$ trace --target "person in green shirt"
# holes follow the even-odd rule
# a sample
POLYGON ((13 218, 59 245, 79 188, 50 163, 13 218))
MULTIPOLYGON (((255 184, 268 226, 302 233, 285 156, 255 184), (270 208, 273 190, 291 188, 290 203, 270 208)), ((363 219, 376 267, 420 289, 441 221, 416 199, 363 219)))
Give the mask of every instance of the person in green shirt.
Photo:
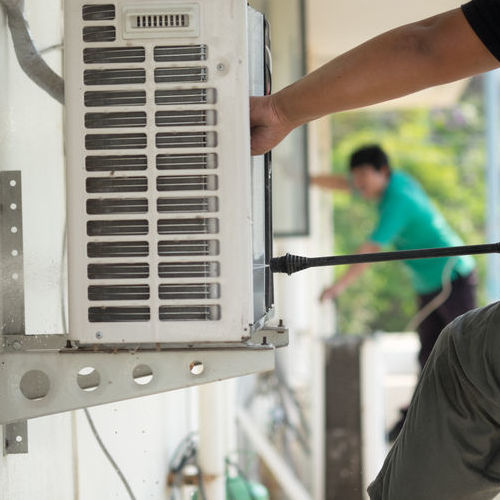
MULTIPOLYGON (((403 250, 455 246, 464 244, 432 203, 417 181, 404 172, 391 170, 389 158, 379 145, 368 145, 355 151, 350 158, 351 183, 337 175, 315 176, 310 181, 317 186, 332 189, 344 189, 352 186, 364 199, 377 201, 378 222, 366 242, 358 249, 358 253, 378 252, 390 244, 397 250, 403 250)), ((427 259, 420 259, 404 261, 411 274, 413 288, 417 294, 418 308, 423 314, 417 328, 421 346, 418 358, 422 370, 442 329, 455 318, 476 307, 475 261, 469 256, 427 259)), ((341 278, 321 294, 321 301, 335 298, 363 273, 369 264, 352 264, 341 278)), ((402 408, 400 419, 389 432, 388 438, 391 442, 397 437, 406 417, 407 408, 402 408)))

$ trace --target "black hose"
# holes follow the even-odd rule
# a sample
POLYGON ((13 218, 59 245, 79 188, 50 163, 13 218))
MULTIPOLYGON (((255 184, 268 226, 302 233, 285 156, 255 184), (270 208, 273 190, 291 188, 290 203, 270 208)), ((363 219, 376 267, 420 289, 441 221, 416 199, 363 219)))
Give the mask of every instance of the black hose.
POLYGON ((283 256, 270 259, 270 268, 273 273, 284 273, 291 274, 301 270, 313 267, 329 266, 362 263, 383 262, 387 261, 442 257, 462 255, 469 255, 495 253, 500 253, 500 242, 489 244, 435 248, 385 252, 357 254, 336 256, 316 257, 311 258, 287 254, 283 256))

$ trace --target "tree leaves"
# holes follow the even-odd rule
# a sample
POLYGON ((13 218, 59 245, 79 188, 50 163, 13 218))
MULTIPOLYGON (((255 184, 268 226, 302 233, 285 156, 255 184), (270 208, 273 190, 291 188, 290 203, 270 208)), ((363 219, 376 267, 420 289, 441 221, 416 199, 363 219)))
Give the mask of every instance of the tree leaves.
MULTIPOLYGON (((455 106, 449 109, 419 109, 383 112, 365 111, 339 114, 332 117, 333 148, 332 153, 332 172, 347 173, 350 153, 362 145, 378 143, 388 152, 392 168, 401 169, 416 178, 453 228, 463 239, 466 245, 484 243, 485 184, 484 179, 485 149, 481 86, 474 79, 465 94, 455 106)), ((403 264, 396 262, 375 264, 338 299, 339 327, 342 333, 364 333, 377 330, 400 331, 416 311, 414 292, 403 264)), ((334 237, 334 253, 339 254, 354 252, 370 233, 376 221, 376 206, 359 198, 336 192, 333 197, 334 237)), ((484 274, 484 257, 477 257, 480 277, 484 274)), ((339 267, 335 272, 339 276, 345 271, 339 267)))

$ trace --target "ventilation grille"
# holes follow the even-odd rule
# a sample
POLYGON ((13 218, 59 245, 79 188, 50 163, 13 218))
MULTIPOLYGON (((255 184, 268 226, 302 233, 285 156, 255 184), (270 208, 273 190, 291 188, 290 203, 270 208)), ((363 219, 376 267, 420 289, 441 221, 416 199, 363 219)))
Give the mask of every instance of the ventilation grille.
POLYGON ((150 297, 150 290, 148 285, 137 285, 129 284, 127 285, 114 285, 90 286, 88 290, 88 299, 92 301, 125 300, 148 300, 150 297))
POLYGON ((202 148, 215 147, 217 144, 217 137, 215 132, 191 132, 181 133, 172 132, 168 133, 158 133, 156 136, 156 146, 159 148, 202 148))
POLYGON ((206 169, 212 169, 217 167, 217 157, 215 153, 209 154, 192 154, 188 155, 184 154, 158 155, 156 158, 156 167, 160 170, 206 169))
POLYGON ((89 150, 107 150, 130 149, 142 149, 146 148, 147 142, 146 134, 89 134, 85 136, 85 147, 89 150))
POLYGON ((126 220, 95 220, 87 222, 87 234, 90 236, 111 236, 144 235, 148 234, 148 220, 126 220))
POLYGON ((214 283, 202 283, 198 284, 188 283, 187 284, 177 285, 178 284, 170 285, 166 284, 160 285, 159 290, 160 298, 163 300, 173 299, 174 300, 186 300, 209 299, 216 299, 220 297, 220 288, 218 284, 214 283))
POLYGON ((114 155, 112 156, 87 156, 85 160, 86 170, 90 172, 104 172, 127 171, 132 171, 136 170, 139 171, 146 170, 147 166, 147 155, 114 155))
POLYGON ((83 54, 84 63, 89 64, 113 64, 136 63, 140 63, 145 61, 145 49, 142 47, 107 47, 105 48, 97 47, 95 48, 85 48, 83 54))
POLYGON ((87 244, 87 255, 91 258, 109 258, 132 257, 143 257, 149 255, 149 244, 145 241, 130 241, 108 242, 92 242, 87 244))
POLYGON ((147 191, 147 178, 140 176, 135 177, 129 176, 131 177, 106 177, 88 178, 86 182, 86 189, 88 193, 109 193, 113 192, 117 193, 132 192, 140 192, 147 191))
POLYGON ((116 37, 116 30, 114 26, 91 26, 83 28, 83 40, 86 42, 106 42, 115 41, 116 37))
POLYGON ((207 305, 203 306, 164 306, 160 307, 160 321, 197 321, 216 320, 220 319, 220 306, 212 305, 214 306, 207 305))
POLYGON ((115 19, 115 6, 112 4, 101 4, 97 5, 84 5, 82 9, 82 17, 84 21, 94 21, 111 20, 115 19))
POLYGON ((190 191, 197 190, 195 191, 217 190, 217 176, 213 175, 186 175, 184 176, 159 176, 157 179, 157 188, 159 192, 168 191, 190 191))
MULTIPOLYGON (((181 90, 160 90, 155 92, 155 103, 159 105, 174 105, 197 104, 215 104, 216 98, 215 89, 185 89, 181 90)), ((215 115, 214 111, 211 112, 215 115)))
POLYGON ((150 307, 89 307, 89 322, 129 322, 150 321, 150 307))
POLYGON ((123 128, 146 127, 146 112, 114 112, 112 113, 87 113, 85 116, 85 126, 88 128, 123 128))
POLYGON ((194 256, 214 256, 219 254, 219 244, 218 240, 177 240, 175 241, 160 241, 158 244, 158 255, 164 257, 172 257, 185 256, 189 257, 194 256))
POLYGON ((189 15, 183 14, 165 14, 163 15, 139 15, 135 16, 135 22, 133 26, 138 29, 143 28, 170 28, 189 27, 189 15))
POLYGON ((214 212, 218 210, 218 197, 197 197, 195 198, 159 198, 157 201, 157 209, 159 213, 189 213, 193 212, 197 213, 214 212))
POLYGON ((91 199, 87 200, 87 213, 96 215, 122 213, 146 213, 148 210, 148 201, 144 198, 117 198, 105 199, 100 198, 98 199, 91 199))
POLYGON ((90 107, 117 106, 144 106, 146 103, 146 95, 145 91, 89 91, 84 93, 84 100, 85 106, 90 107))
POLYGON ((172 83, 191 82, 200 83, 208 81, 208 71, 206 67, 174 67, 170 68, 156 68, 154 72, 155 83, 172 83))
POLYGON ((129 279, 145 278, 149 277, 149 265, 146 263, 123 263, 119 264, 88 264, 88 277, 90 280, 109 279, 129 279))
POLYGON ((220 320, 222 312, 219 302, 224 291, 218 281, 221 271, 218 257, 220 252, 218 211, 219 207, 217 166, 217 91, 210 83, 207 66, 203 62, 209 58, 208 46, 201 44, 165 45, 169 32, 192 36, 198 29, 196 15, 199 8, 194 4, 179 13, 160 12, 138 13, 126 9, 121 13, 127 18, 125 32, 117 31, 115 6, 111 4, 84 5, 82 13, 83 106, 82 122, 85 150, 85 190, 87 198, 81 212, 86 215, 87 240, 86 245, 88 288, 88 321, 94 323, 165 321, 197 321, 220 320), (140 37, 151 39, 162 36, 161 46, 152 44, 152 50, 141 45, 140 37), (138 40, 120 43, 118 34, 138 40), (157 154, 156 148, 168 150, 168 154, 157 154))
POLYGON ((203 234, 214 234, 218 233, 218 219, 214 218, 193 218, 189 219, 160 219, 158 222, 158 233, 161 235, 203 234))
POLYGON ((193 110, 191 111, 160 111, 155 114, 155 122, 158 127, 171 127, 200 126, 215 125, 216 119, 215 111, 207 110, 193 110))
POLYGON ((218 277, 220 273, 219 264, 216 262, 172 262, 168 263, 161 263, 159 266, 159 276, 162 278, 211 278, 218 277))
POLYGON ((84 81, 85 85, 124 85, 143 84, 146 80, 146 73, 144 69, 113 69, 99 70, 84 70, 84 81))
POLYGON ((154 60, 158 62, 175 62, 198 61, 203 61, 207 59, 208 54, 207 45, 185 45, 183 46, 165 46, 155 47, 154 52, 154 60))

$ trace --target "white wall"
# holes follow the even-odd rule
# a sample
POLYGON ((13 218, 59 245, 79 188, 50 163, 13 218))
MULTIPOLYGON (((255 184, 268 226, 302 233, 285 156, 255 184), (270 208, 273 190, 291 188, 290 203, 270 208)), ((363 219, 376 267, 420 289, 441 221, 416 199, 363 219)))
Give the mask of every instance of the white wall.
MULTIPOLYGON (((24 258, 26 301, 26 333, 62 333, 60 315, 60 281, 64 212, 64 185, 62 127, 62 107, 27 78, 20 69, 14 54, 2 10, 0 29, 0 53, 3 58, 0 75, 0 86, 2 98, 0 129, 0 170, 21 170, 23 190, 24 258)), ((61 20, 60 0, 49 0, 42 2, 26 1, 26 10, 33 36, 38 47, 42 49, 61 42, 61 20)), ((60 72, 61 50, 47 53, 47 60, 56 71, 60 72)))
MULTIPOLYGON (((22 170, 26 312, 26 333, 61 333, 63 329, 61 317, 61 266, 64 216, 64 164, 62 134, 62 107, 31 82, 19 68, 11 43, 5 17, 0 7, 0 170, 22 170)), ((98 447, 82 412, 78 411, 30 420, 28 424, 29 454, 0 456, 0 500, 82 500, 127 499, 127 495, 117 476, 98 447)), ((137 499, 167 500, 166 481, 169 458, 180 440, 197 425, 196 389, 188 389, 94 408, 90 410, 104 442, 129 481, 137 499)), ((26 0, 26 13, 36 45, 41 49, 61 43, 62 15, 61 0, 26 0)), ((54 50, 46 54, 46 59, 57 72, 61 72, 61 50, 54 50)))
MULTIPOLYGON (((61 333, 64 328, 61 318, 61 268, 64 215, 64 167, 61 106, 36 87, 19 69, 11 44, 4 16, 0 9, 0 170, 22 170, 27 333, 61 333)), ((128 499, 123 486, 98 447, 82 411, 77 411, 29 421, 29 454, 0 457, 0 500, 83 500, 128 499)), ((197 427, 197 388, 93 408, 90 410, 102 439, 127 478, 137 498, 160 500, 168 498, 165 484, 169 459, 176 446, 187 433, 197 427)), ((309 476, 316 500, 322 499, 323 435, 321 336, 331 333, 332 311, 326 306, 319 306, 317 299, 322 287, 330 278, 330 272, 311 270, 293 277, 281 277, 276 286, 278 313, 291 328, 291 346, 281 352, 285 371, 295 385, 314 387, 312 398, 314 410, 314 459, 309 476)), ((327 253, 331 247, 331 234, 326 229, 330 215, 329 198, 314 192, 311 197, 312 237, 277 242, 276 254, 287 251, 308 255, 327 253)), ((62 11, 61 0, 26 0, 26 12, 36 45, 44 48, 61 42, 62 11)), ((326 169, 329 155, 327 120, 311 131, 311 162, 315 170, 326 169)), ((60 73, 61 51, 48 52, 46 59, 60 73)))

